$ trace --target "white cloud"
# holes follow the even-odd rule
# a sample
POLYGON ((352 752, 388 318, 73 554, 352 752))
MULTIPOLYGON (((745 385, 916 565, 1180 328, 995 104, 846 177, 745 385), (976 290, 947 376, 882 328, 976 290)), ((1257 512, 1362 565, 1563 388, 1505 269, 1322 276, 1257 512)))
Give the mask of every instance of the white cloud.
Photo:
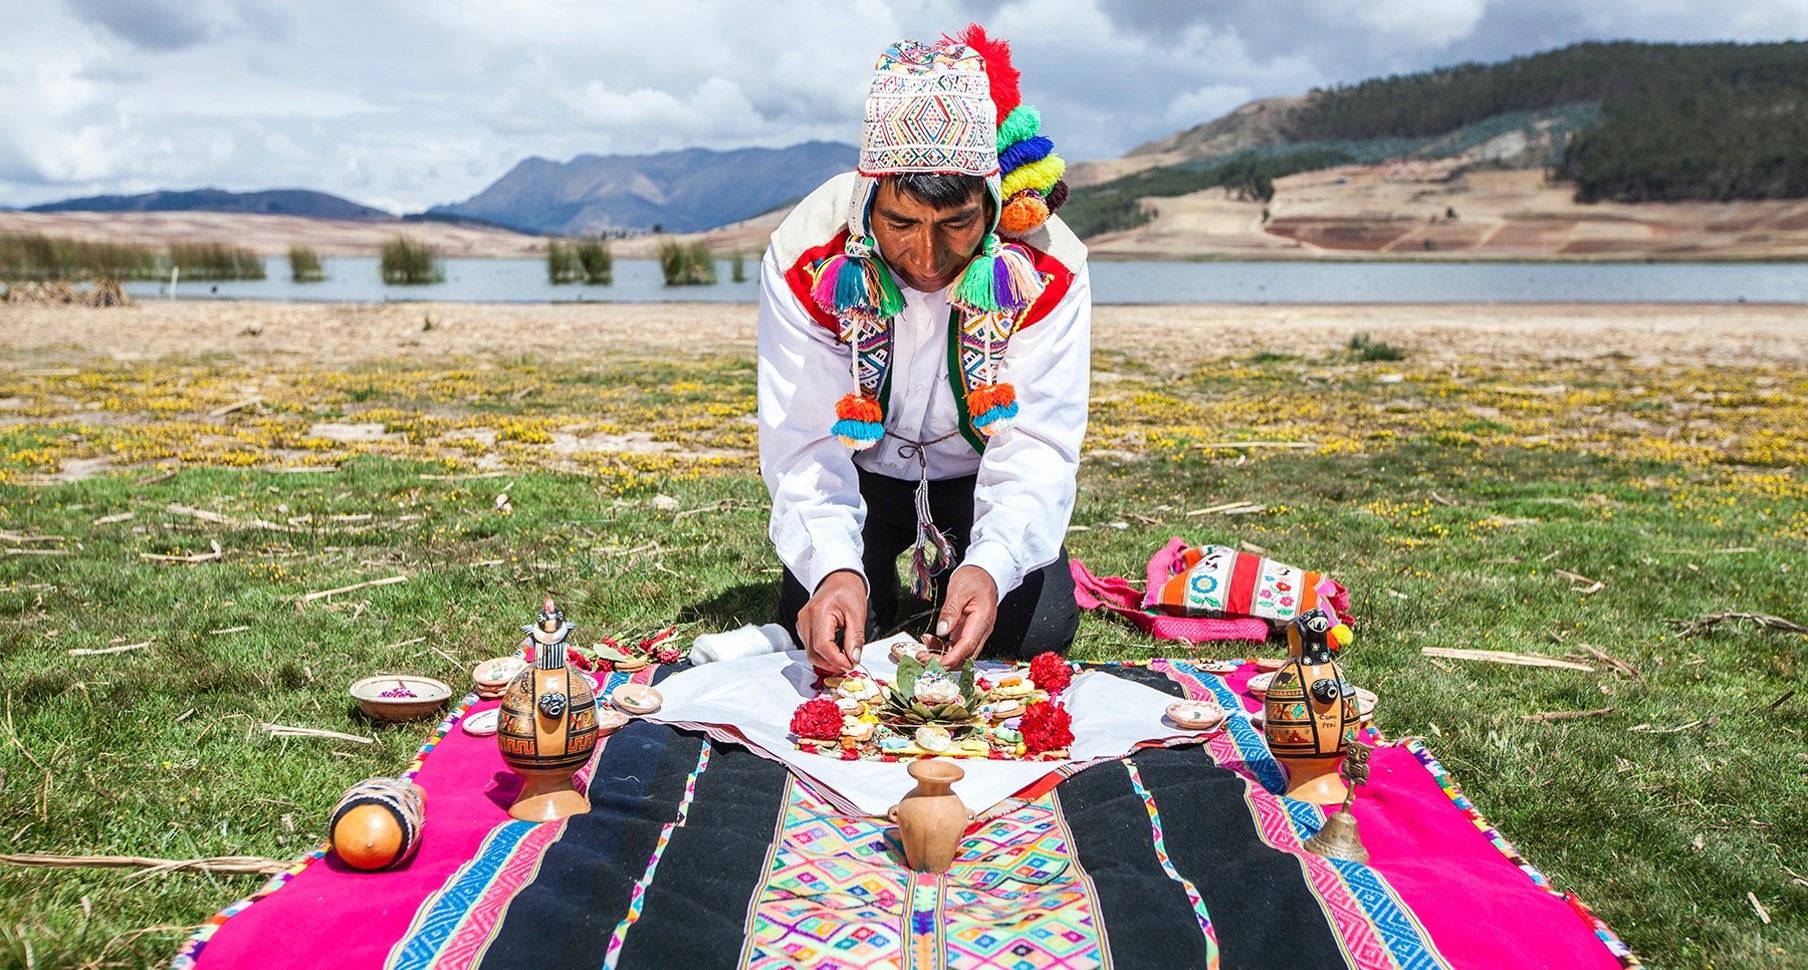
POLYGON ((1214 0, 1213 4, 1153 3, 1143 0, 792 0, 664 0, 651 6, 559 0, 312 0, 304 6, 269 0, 0 0, 0 204, 27 204, 80 194, 216 185, 236 190, 302 185, 397 209, 415 210, 472 196, 528 154, 563 160, 578 154, 785 145, 813 138, 853 142, 871 62, 886 44, 902 37, 929 39, 979 18, 1013 42, 1027 100, 1042 107, 1050 134, 1069 159, 1100 158, 1213 118, 1245 100, 1466 59, 1495 59, 1591 37, 1775 40, 1808 34, 1808 4, 1798 0, 1728 0, 1710 7, 1681 0, 1401 0, 1214 0))

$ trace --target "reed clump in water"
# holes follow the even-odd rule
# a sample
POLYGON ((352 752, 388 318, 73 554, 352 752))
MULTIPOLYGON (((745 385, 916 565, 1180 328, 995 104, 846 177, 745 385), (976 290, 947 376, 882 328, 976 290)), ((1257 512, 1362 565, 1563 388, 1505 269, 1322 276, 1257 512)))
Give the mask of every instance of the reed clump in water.
POLYGON ((171 242, 168 247, 166 259, 167 267, 179 270, 180 278, 188 280, 262 280, 266 278, 265 266, 261 257, 253 250, 219 243, 187 243, 171 242))
POLYGON ((581 238, 572 243, 576 258, 581 268, 585 284, 593 285, 611 285, 613 281, 613 262, 611 250, 606 242, 600 238, 581 238))
POLYGON ((738 250, 731 256, 731 281, 737 283, 743 283, 747 281, 745 254, 738 250))
POLYGON ((46 236, 41 233, 0 233, 0 279, 26 281, 77 280, 107 277, 118 279, 157 279, 164 275, 156 255, 149 247, 131 244, 46 236))
POLYGON ((658 255, 666 285, 714 285, 717 281, 714 260, 706 245, 700 242, 687 244, 675 241, 660 242, 658 255))
POLYGON ((313 248, 302 245, 291 245, 288 252, 291 280, 297 283, 312 283, 325 281, 325 275, 319 254, 313 248))
POLYGON ((445 273, 436 251, 431 245, 399 234, 382 246, 380 262, 381 278, 386 285, 420 285, 444 282, 445 273))
POLYGON ((554 237, 549 237, 547 243, 547 270, 549 282, 556 285, 573 283, 579 278, 580 266, 573 245, 554 237))

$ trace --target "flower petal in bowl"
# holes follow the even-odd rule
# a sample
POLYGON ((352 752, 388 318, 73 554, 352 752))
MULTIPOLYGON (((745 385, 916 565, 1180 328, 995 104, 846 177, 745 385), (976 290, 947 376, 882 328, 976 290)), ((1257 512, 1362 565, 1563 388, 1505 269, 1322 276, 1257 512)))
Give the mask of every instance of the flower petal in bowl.
POLYGON ((387 721, 404 721, 424 717, 434 713, 451 697, 451 688, 441 681, 431 678, 405 674, 372 676, 351 685, 350 693, 364 713, 373 719, 387 721))

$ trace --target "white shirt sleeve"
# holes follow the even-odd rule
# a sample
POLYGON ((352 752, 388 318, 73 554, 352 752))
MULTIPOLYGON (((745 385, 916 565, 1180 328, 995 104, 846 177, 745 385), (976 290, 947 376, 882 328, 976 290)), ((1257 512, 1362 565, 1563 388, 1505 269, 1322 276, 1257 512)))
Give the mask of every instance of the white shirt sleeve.
POLYGON ((1064 297, 1046 317, 1011 337, 998 379, 1013 384, 1020 409, 1012 427, 989 440, 976 477, 974 533, 962 564, 983 567, 994 579, 1001 598, 1020 584, 1026 574, 1056 561, 1074 506, 1080 452, 1087 425, 1089 400, 1091 296, 1088 267, 1082 266, 1064 297))
POLYGON ((769 248, 762 262, 758 326, 758 403, 760 466, 773 503, 768 532, 781 561, 811 593, 832 572, 846 568, 862 575, 862 530, 866 513, 851 450, 831 433, 837 401, 853 389, 849 354, 838 340, 800 306, 769 248))

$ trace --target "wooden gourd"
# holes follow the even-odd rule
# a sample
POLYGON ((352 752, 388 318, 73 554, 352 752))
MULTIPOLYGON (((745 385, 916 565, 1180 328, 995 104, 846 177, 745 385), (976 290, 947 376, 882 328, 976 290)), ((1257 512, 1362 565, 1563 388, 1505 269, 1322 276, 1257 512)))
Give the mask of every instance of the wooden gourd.
POLYGON ((360 782, 342 795, 329 816, 329 837, 334 851, 344 863, 356 869, 374 871, 397 866, 410 859, 420 845, 424 820, 424 792, 413 783, 402 779, 378 777, 360 782))
POLYGON ((589 811, 589 800, 575 791, 571 776, 589 760, 599 738, 595 695, 584 674, 567 666, 564 639, 570 628, 550 598, 545 600, 538 623, 528 628, 535 645, 533 663, 513 680, 502 702, 497 734, 498 745, 505 764, 523 778, 523 789, 509 810, 512 817, 530 821, 550 821, 589 811))
POLYGON ((1264 735, 1270 751, 1288 774, 1286 795, 1323 805, 1341 803, 1348 794, 1347 786, 1337 772, 1338 762, 1358 731, 1358 706, 1355 692, 1333 653, 1348 637, 1348 629, 1318 609, 1307 611, 1288 623, 1289 659, 1274 675, 1264 701, 1264 735))

